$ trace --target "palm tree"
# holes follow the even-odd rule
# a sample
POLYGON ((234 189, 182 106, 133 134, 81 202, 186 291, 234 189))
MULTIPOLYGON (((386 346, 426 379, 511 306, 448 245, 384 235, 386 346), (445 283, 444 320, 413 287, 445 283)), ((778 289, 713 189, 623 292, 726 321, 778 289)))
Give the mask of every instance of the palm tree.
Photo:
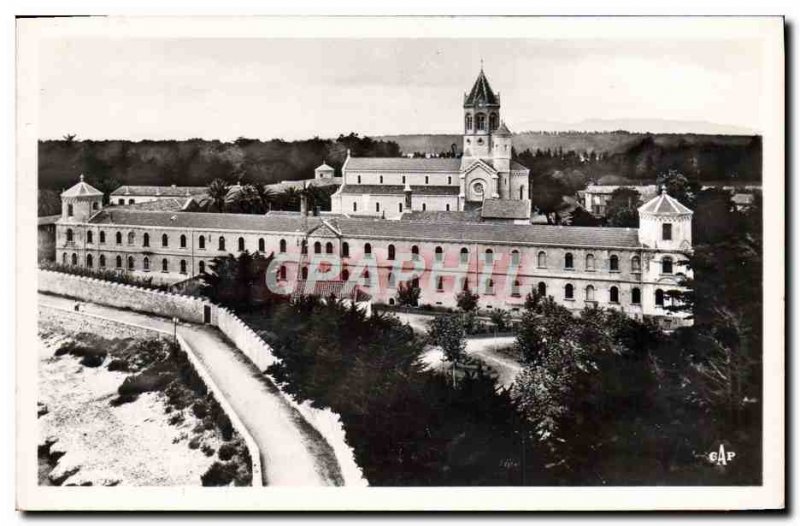
POLYGON ((226 199, 229 191, 229 186, 227 182, 221 179, 217 178, 210 183, 207 188, 207 192, 209 196, 219 212, 223 212, 224 211, 226 199))
POLYGON ((275 196, 274 192, 265 185, 261 184, 254 184, 254 190, 261 208, 260 213, 265 213, 270 210, 270 206, 275 196))

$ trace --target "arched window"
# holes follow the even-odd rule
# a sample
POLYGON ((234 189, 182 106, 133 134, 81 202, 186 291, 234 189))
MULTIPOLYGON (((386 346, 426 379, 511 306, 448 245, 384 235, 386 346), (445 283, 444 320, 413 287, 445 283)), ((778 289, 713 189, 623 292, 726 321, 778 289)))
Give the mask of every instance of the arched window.
POLYGON ((122 257, 118 255, 119 256, 116 256, 115 266, 117 269, 121 269, 122 267, 122 257))
POLYGON ((220 236, 218 242, 218 250, 222 251, 226 250, 225 245, 225 238, 222 236, 220 236))
MULTIPOLYGON (((448 176, 447 179, 447 184, 450 185, 452 184, 452 176, 448 176)), ((448 206, 448 211, 449 209, 449 203, 448 206)))
POLYGON ((546 268, 547 266, 547 256, 545 252, 544 251, 540 251, 537 255, 537 267, 540 268, 546 268))
POLYGON ((450 203, 446 204, 446 211, 450 211, 450 204, 448 204, 450 203))
POLYGON ((631 291, 631 303, 637 305, 641 303, 641 292, 639 288, 633 288, 631 291))
POLYGON ((202 234, 198 239, 198 245, 199 249, 205 249, 205 238, 202 234))
POLYGON ((345 268, 345 269, 342 270, 341 275, 341 279, 342 281, 346 281, 349 280, 350 275, 349 270, 345 268))
POLYGON ((198 267, 199 273, 204 274, 205 272, 205 263, 204 261, 200 261, 198 264, 198 267))
POLYGON ((485 251, 485 255, 484 259, 486 264, 492 264, 493 262, 493 250, 491 249, 486 249, 485 251))
POLYGON ((564 259, 564 268, 567 269, 574 269, 573 253, 566 253, 564 259))
POLYGON ((87 254, 86 259, 86 267, 88 268, 92 268, 93 266, 93 258, 92 254, 87 254))
POLYGON ((349 243, 344 241, 341 245, 341 249, 342 257, 349 257, 349 243))
POLYGON ((662 240, 672 240, 672 224, 670 223, 666 223, 662 224, 662 240))
POLYGON ((99 208, 99 203, 96 201, 92 203, 92 209, 94 210, 98 210, 99 208))
POLYGON ((238 247, 237 247, 239 252, 243 252, 245 249, 245 240, 243 237, 239 237, 238 240, 238 247))
POLYGON ((62 256, 62 264, 66 265, 67 263, 67 257, 68 259, 67 253, 63 253, 62 256))
POLYGON ((595 258, 592 254, 588 254, 586 257, 586 270, 589 271, 594 271, 595 269, 595 258))
POLYGON ((438 276, 437 279, 437 292, 438 290, 440 292, 444 290, 443 282, 443 278, 442 276, 438 276))
POLYGON ((615 272, 619 271, 619 259, 617 255, 611 255, 609 261, 609 269, 611 272, 615 272))
POLYGON ((413 245, 411 248, 412 259, 415 260, 419 259, 419 248, 417 245, 413 245))
POLYGON ((120 205, 124 205, 125 204, 125 200, 122 198, 121 197, 118 201, 119 206, 120 205))
POLYGON ((301 269, 301 279, 303 280, 307 280, 308 278, 308 268, 307 266, 303 266, 301 269))
POLYGON ((149 259, 148 257, 144 257, 143 262, 143 270, 145 271, 149 271, 150 268, 149 263, 149 259))
POLYGON ((358 175, 357 178, 357 184, 361 184, 362 180, 361 179, 361 175, 358 175))
POLYGON ((662 260, 662 273, 665 274, 672 274, 673 272, 673 261, 671 257, 665 256, 662 260))
POLYGON ((115 240, 117 245, 121 245, 122 243, 122 236, 121 232, 117 232, 115 238, 116 238, 115 240))
POLYGON ((127 238, 128 238, 127 241, 129 245, 134 244, 135 240, 135 233, 133 232, 129 232, 127 238))
POLYGON ((619 291, 617 287, 616 286, 612 286, 609 290, 609 301, 612 303, 619 303, 619 291))
POLYGON ((143 238, 143 247, 149 247, 150 245, 150 237, 148 233, 144 233, 143 238))
POLYGON ((390 260, 394 260, 395 258, 395 246, 392 244, 390 244, 387 249, 387 259, 390 260))
POLYGON ((401 202, 399 203, 398 204, 398 212, 401 213, 403 212, 403 203, 401 202))
POLYGON ((465 127, 466 131, 471 131, 473 126, 473 119, 471 114, 467 114, 465 117, 465 127))
POLYGON ((380 175, 379 178, 379 183, 382 184, 384 183, 383 175, 380 175))
POLYGON ((402 177, 402 184, 405 185, 406 183, 406 177, 404 174, 402 177))
POLYGON ((518 280, 514 280, 512 284, 511 296, 515 297, 519 297, 520 295, 520 281, 518 280))
POLYGON ((657 289, 655 292, 655 304, 658 306, 664 306, 664 293, 662 289, 657 289))
POLYGON ((135 267, 134 260, 133 256, 130 256, 127 258, 127 262, 128 270, 134 270, 135 267))
POLYGON ((498 128, 499 124, 498 121, 498 117, 496 113, 491 113, 489 119, 490 131, 494 131, 498 128))
POLYGON ((395 278, 394 273, 390 271, 387 276, 387 286, 390 288, 395 288, 396 284, 395 282, 395 278))
POLYGON ((161 264, 161 268, 162 272, 168 272, 168 260, 165 258, 163 258, 161 264))
POLYGON ((485 131, 486 127, 486 118, 485 114, 479 112, 476 116, 476 129, 479 131, 485 131))
POLYGON ((180 247, 182 248, 186 248, 186 245, 187 239, 185 235, 181 235, 180 238, 180 247))
POLYGON ((519 191, 519 200, 523 200, 524 198, 524 191, 525 187, 524 186, 520 186, 519 191))
POLYGON ((307 239, 306 241, 305 239, 301 241, 301 254, 307 254, 308 252, 308 246, 307 239))
POLYGON ((285 265, 281 265, 279 268, 278 277, 281 280, 286 280, 287 278, 287 270, 285 265))
POLYGON ((321 243, 318 241, 314 243, 314 253, 316 254, 320 254, 321 252, 321 243))
POLYGON ((74 234, 72 229, 67 229, 66 232, 66 240, 68 243, 74 241, 74 234))
POLYGON ((74 211, 73 204, 68 204, 67 207, 67 215, 69 216, 73 216, 74 211))
POLYGON ((574 288, 572 284, 566 284, 565 287, 565 296, 564 296, 566 300, 572 300, 574 297, 574 288))
POLYGON ((375 205, 376 212, 380 212, 380 203, 378 202, 376 202, 375 205))
POLYGON ((265 252, 265 242, 264 238, 259 238, 258 243, 258 251, 261 252, 265 252))
POLYGON ((640 272, 641 270, 641 260, 639 256, 633 256, 631 260, 631 271, 634 272, 640 272))
POLYGON ((429 176, 426 175, 425 178, 425 184, 428 185, 429 183, 429 176))
POLYGON ((520 257, 520 253, 518 250, 514 249, 511 253, 511 264, 514 266, 519 266, 521 261, 520 257))
POLYGON ((100 244, 104 244, 106 241, 105 231, 100 231, 99 234, 99 242, 100 244))
POLYGON ((537 291, 539 295, 543 297, 546 296, 547 292, 547 287, 545 283, 543 282, 539 282, 537 286, 537 291))
POLYGON ((185 260, 181 260, 179 265, 181 274, 186 274, 187 272, 187 264, 185 260))
POLYGON ((464 276, 466 277, 461 278, 461 287, 462 291, 468 291, 469 289, 469 281, 468 277, 464 276))
POLYGON ((73 253, 71 256, 71 263, 73 266, 78 264, 78 258, 76 253, 73 253))
POLYGON ((436 248, 435 246, 435 259, 438 263, 439 262, 443 261, 443 250, 441 246, 437 246, 436 248))
POLYGON ((585 290, 586 300, 587 301, 594 301, 595 298, 594 293, 595 289, 592 285, 588 285, 585 290))
POLYGON ((364 254, 368 256, 372 254, 372 248, 370 243, 365 243, 364 248, 364 254))
POLYGON ((426 207, 426 203, 422 203, 422 211, 426 211, 427 205, 426 207))
POLYGON ((281 253, 285 253, 287 248, 286 240, 285 239, 281 239, 279 243, 279 252, 281 253))
POLYGON ((101 268, 105 268, 106 266, 106 256, 101 254, 99 257, 99 267, 101 268))
POLYGON ((469 253, 468 249, 465 247, 461 249, 460 254, 460 262, 463 264, 467 263, 469 259, 469 253))
POLYGON ((163 235, 162 233, 161 241, 162 247, 168 247, 169 242, 168 241, 168 236, 165 232, 163 235))
POLYGON ((131 199, 128 200, 128 204, 135 204, 135 200, 131 198, 131 199))
POLYGON ((325 253, 328 254, 333 254, 333 245, 331 242, 327 242, 325 246, 325 253))
POLYGON ((488 294, 494 294, 494 282, 491 278, 486 281, 486 286, 485 293, 488 294))
POLYGON ((363 286, 368 287, 370 286, 370 277, 371 277, 370 273, 368 269, 365 269, 362 275, 363 281, 363 286))
POLYGON ((353 202, 353 212, 357 212, 357 202, 353 202))
POLYGON ((86 233, 87 239, 87 243, 91 244, 92 242, 93 244, 93 231, 89 230, 86 233))

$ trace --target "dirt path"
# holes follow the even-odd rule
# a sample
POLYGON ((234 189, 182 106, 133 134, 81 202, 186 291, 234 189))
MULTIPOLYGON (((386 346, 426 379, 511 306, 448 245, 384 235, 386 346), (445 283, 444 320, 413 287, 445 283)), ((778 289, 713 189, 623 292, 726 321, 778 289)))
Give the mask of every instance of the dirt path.
MULTIPOLYGON (((323 438, 279 393, 276 387, 237 349, 216 328, 180 322, 176 330, 194 350, 245 425, 260 449, 265 485, 312 486, 343 485, 343 479, 332 448, 323 438)), ((88 303, 81 303, 81 310, 87 314, 108 318, 124 323, 146 327, 173 335, 173 322, 160 317, 88 303)), ((72 311, 76 301, 39 293, 39 304, 72 311)))
MULTIPOLYGON (((483 338, 473 338, 467 340, 466 354, 478 358, 498 373, 498 382, 505 387, 510 387, 517 375, 523 369, 522 365, 507 356, 497 352, 497 349, 510 346, 514 343, 515 337, 483 338)), ((433 369, 438 369, 446 366, 447 362, 443 362, 443 353, 439 347, 431 347, 421 356, 421 361, 433 369)))

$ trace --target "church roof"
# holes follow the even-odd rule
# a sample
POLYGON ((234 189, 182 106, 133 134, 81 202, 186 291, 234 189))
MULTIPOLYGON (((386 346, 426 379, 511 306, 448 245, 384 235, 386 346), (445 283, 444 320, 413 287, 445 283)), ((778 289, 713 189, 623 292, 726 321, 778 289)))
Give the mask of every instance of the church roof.
POLYGON ((390 171, 423 172, 451 172, 456 173, 460 170, 461 160, 457 158, 418 158, 396 157, 350 157, 346 166, 346 171, 390 171))
MULTIPOLYGON (((348 195, 365 195, 369 194, 378 195, 404 195, 405 187, 401 185, 355 185, 345 184, 341 190, 341 194, 348 195)), ((433 185, 416 185, 411 187, 411 190, 414 195, 429 195, 433 196, 450 195, 459 195, 459 187, 454 185, 449 186, 433 185)))
POLYGON ((483 201, 481 217, 485 219, 530 219, 531 208, 531 204, 530 200, 497 199, 487 199, 483 201))
POLYGON ((678 215, 691 214, 694 212, 670 196, 664 190, 664 192, 650 200, 639 208, 639 213, 645 213, 661 215, 678 215))
POLYGON ((495 93, 493 92, 485 75, 482 68, 470 92, 465 99, 464 106, 469 107, 479 105, 499 105, 499 99, 495 93))
POLYGON ((61 197, 88 197, 101 196, 104 194, 90 185, 84 182, 84 175, 81 173, 79 182, 67 190, 61 193, 61 197))

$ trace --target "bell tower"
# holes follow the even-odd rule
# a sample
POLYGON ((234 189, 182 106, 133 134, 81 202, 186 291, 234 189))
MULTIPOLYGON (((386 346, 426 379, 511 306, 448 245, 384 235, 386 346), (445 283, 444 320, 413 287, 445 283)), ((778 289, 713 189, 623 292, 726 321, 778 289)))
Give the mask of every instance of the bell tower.
POLYGON ((500 124, 500 95, 493 92, 481 65, 481 70, 470 92, 464 95, 464 123, 463 158, 491 158, 493 153, 492 136, 493 132, 497 130, 500 124))

